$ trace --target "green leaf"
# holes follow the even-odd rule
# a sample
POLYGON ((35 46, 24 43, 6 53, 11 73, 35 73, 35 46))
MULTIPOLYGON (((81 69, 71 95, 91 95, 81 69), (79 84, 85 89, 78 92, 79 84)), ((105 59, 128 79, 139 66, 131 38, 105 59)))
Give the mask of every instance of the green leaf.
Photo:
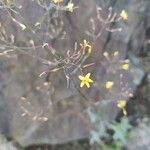
POLYGON ((125 116, 124 119, 123 117, 120 123, 116 122, 112 123, 114 124, 109 125, 109 128, 113 130, 114 132, 113 139, 116 140, 121 141, 123 144, 125 142, 128 131, 131 127, 131 125, 130 125, 128 120, 125 116))

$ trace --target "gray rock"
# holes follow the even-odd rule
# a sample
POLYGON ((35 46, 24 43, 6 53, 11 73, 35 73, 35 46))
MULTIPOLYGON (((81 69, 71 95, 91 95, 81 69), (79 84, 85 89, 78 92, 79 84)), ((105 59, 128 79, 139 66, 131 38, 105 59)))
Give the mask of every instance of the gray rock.
POLYGON ((130 60, 130 65, 131 63, 130 68, 130 72, 132 76, 134 84, 137 86, 140 85, 140 84, 142 80, 145 75, 145 71, 143 67, 141 62, 139 61, 141 60, 132 53, 130 52, 129 51, 128 56, 130 60))
MULTIPOLYGON (((149 7, 149 0, 143 0, 140 5, 139 0, 128 0, 123 3, 117 0, 109 2, 111 3, 100 0, 98 4, 104 9, 104 16, 107 14, 109 6, 113 5, 114 10, 119 14, 122 9, 126 9, 129 14, 129 21, 120 23, 115 25, 123 28, 123 32, 107 34, 109 32, 103 32, 101 37, 94 43, 94 50, 92 58, 88 60, 91 62, 96 61, 95 68, 89 68, 88 72, 92 72, 92 77, 95 82, 90 89, 81 89, 81 91, 71 84, 70 90, 66 88, 66 81, 63 72, 60 71, 42 78, 38 77, 41 72, 52 68, 46 67, 37 59, 31 57, 35 54, 35 51, 28 49, 24 49, 24 52, 30 55, 24 55, 24 53, 19 50, 13 58, 6 58, 0 57, 0 132, 6 134, 23 146, 27 146, 33 144, 42 144, 40 143, 54 144, 63 143, 69 141, 88 137, 89 130, 91 129, 91 124, 87 115, 84 110, 87 108, 90 103, 87 104, 87 98, 91 102, 95 104, 99 103, 105 99, 111 100, 112 103, 102 110, 106 120, 113 120, 119 110, 116 105, 116 104, 120 97, 126 100, 129 98, 129 93, 134 91, 137 85, 139 85, 144 73, 139 61, 136 57, 132 56, 130 58, 133 65, 128 73, 120 70, 121 61, 126 60, 127 53, 130 49, 137 56, 144 39, 146 27, 149 26, 142 21, 149 19, 149 14, 145 16, 149 7), (119 58, 115 59, 110 58, 108 61, 102 56, 103 51, 107 49, 111 56, 116 49, 120 52, 119 58), (115 81, 115 86, 113 90, 109 92, 104 87, 106 81, 111 80, 115 81), (124 76, 124 82, 127 83, 124 89, 126 91, 121 91, 120 76, 123 72, 124 76), (83 95, 87 96, 86 100, 83 95), (45 83, 47 80, 49 83, 45 83)), ((68 49, 72 49, 74 42, 79 41, 80 44, 82 38, 92 39, 86 34, 86 30, 90 30, 91 25, 89 23, 90 18, 96 19, 95 10, 96 1, 74 1, 76 5, 80 6, 71 16, 60 11, 61 18, 54 17, 50 22, 50 29, 46 28, 49 23, 47 17, 45 20, 41 29, 33 30, 36 22, 40 20, 43 16, 44 9, 39 6, 35 1, 27 0, 19 0, 18 6, 22 5, 20 12, 25 19, 25 20, 14 13, 14 17, 21 22, 25 22, 32 27, 24 31, 23 31, 15 24, 10 19, 10 17, 6 10, 0 10, 0 20, 6 29, 5 33, 8 37, 8 43, 10 43, 9 39, 11 35, 14 35, 15 45, 23 47, 25 46, 30 47, 29 41, 34 40, 35 44, 40 46, 36 50, 38 56, 50 60, 54 57, 50 55, 50 52, 42 49, 43 43, 48 42, 60 52, 64 54, 68 49), (67 40, 60 38, 64 30, 67 34, 67 40)), ((78 72, 74 78, 75 78, 77 86, 79 87, 78 72)), ((5 46, 4 42, 0 41, 0 48, 5 46)), ((55 14, 53 10, 49 15, 55 14)), ((100 24, 98 24, 98 29, 100 28, 100 24)), ((3 52, 3 47, 0 51, 3 52)))
POLYGON ((149 126, 150 126, 149 122, 148 122, 143 121, 139 123, 139 126, 134 129, 131 133, 131 138, 128 140, 126 146, 127 144, 127 149, 130 150, 149 150, 150 140, 149 133, 150 135, 150 130, 149 126))

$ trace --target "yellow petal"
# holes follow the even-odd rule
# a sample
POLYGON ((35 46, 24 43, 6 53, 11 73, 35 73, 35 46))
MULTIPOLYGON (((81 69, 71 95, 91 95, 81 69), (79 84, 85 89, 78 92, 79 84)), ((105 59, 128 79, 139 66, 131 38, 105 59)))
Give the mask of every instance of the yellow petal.
POLYGON ((107 58, 109 55, 109 53, 108 52, 104 52, 103 55, 104 56, 107 58))
POLYGON ((63 1, 64 0, 51 0, 55 3, 59 3, 63 1))
POLYGON ((129 19, 128 18, 128 15, 126 11, 124 10, 122 10, 120 14, 121 17, 125 20, 129 19))
POLYGON ((91 74, 91 73, 89 73, 84 77, 89 78, 91 74))
POLYGON ((85 83, 88 88, 90 87, 90 84, 87 82, 85 83))
POLYGON ((68 10, 68 11, 73 12, 74 8, 74 4, 71 2, 69 2, 66 7, 68 10))
POLYGON ((83 81, 84 77, 80 75, 78 76, 81 81, 82 79, 83 81))
POLYGON ((85 83, 83 82, 81 82, 80 87, 82 88, 83 87, 85 83))
POLYGON ((88 82, 93 83, 93 80, 89 78, 88 81, 88 82))
POLYGON ((23 31, 27 28, 26 27, 24 24, 20 23, 19 24, 23 31))
POLYGON ((87 42, 84 38, 84 45, 87 45, 87 42))
POLYGON ((88 53, 90 54, 92 51, 92 47, 90 46, 88 46, 88 53))
POLYGON ((124 109, 124 108, 126 105, 126 101, 124 100, 120 100, 117 105, 119 108, 124 109))
POLYGON ((126 117, 127 116, 127 112, 126 109, 123 109, 123 113, 126 117))
POLYGON ((107 81, 105 85, 106 89, 111 89, 113 87, 114 83, 115 82, 109 81, 107 81))
POLYGON ((124 63, 121 67, 122 69, 127 70, 129 69, 129 64, 127 62, 125 65, 124 63))
POLYGON ((120 55, 119 54, 118 50, 117 52, 116 50, 113 55, 116 56, 120 55))

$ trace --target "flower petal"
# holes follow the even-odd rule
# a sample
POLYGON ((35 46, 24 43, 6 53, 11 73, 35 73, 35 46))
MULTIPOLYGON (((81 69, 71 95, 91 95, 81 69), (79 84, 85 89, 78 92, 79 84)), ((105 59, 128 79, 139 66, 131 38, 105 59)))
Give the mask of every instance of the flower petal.
POLYGON ((83 82, 81 82, 80 87, 82 88, 83 87, 85 83, 83 82))
POLYGON ((81 81, 82 79, 83 81, 84 77, 80 75, 78 76, 81 81))
POLYGON ((90 87, 90 84, 87 82, 85 83, 88 88, 90 87))
POLYGON ((106 89, 111 89, 113 87, 114 83, 113 81, 107 81, 105 84, 106 89))
POLYGON ((123 113, 126 117, 127 116, 127 112, 126 109, 123 109, 123 113))
POLYGON ((126 101, 124 100, 120 100, 117 105, 119 108, 124 109, 126 105, 126 101))
POLYGON ((88 82, 93 83, 94 81, 93 80, 89 78, 88 81, 88 82))
POLYGON ((91 74, 91 73, 89 73, 84 77, 89 78, 91 74))

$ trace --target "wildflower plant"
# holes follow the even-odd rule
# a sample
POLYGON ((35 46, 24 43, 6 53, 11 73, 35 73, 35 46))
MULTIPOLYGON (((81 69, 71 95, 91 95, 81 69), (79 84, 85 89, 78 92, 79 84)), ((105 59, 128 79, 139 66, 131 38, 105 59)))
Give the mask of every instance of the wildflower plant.
POLYGON ((90 75, 92 74, 88 73, 87 75, 83 76, 80 75, 79 78, 81 81, 80 87, 82 88, 85 84, 88 88, 90 87, 90 83, 93 83, 93 81, 94 80, 90 79, 90 75))
MULTIPOLYGON (((0 57, 5 56, 10 58, 14 56, 16 58, 21 55, 25 55, 30 58, 34 59, 36 64, 41 65, 41 68, 36 70, 38 73, 36 74, 39 81, 33 85, 20 96, 19 100, 19 104, 21 111, 21 116, 27 116, 34 121, 47 121, 53 118, 56 114, 60 114, 67 109, 74 112, 73 114, 78 117, 87 128, 88 132, 93 136, 92 143, 101 141, 101 140, 106 132, 105 126, 108 126, 109 122, 107 119, 103 120, 104 117, 99 110, 105 109, 108 104, 113 104, 117 110, 120 109, 126 117, 127 115, 126 105, 128 97, 132 97, 133 89, 128 82, 128 72, 130 68, 130 61, 127 59, 122 59, 120 51, 111 49, 109 50, 101 49, 96 47, 97 42, 104 32, 121 32, 123 28, 119 27, 112 28, 112 24, 121 21, 127 21, 128 15, 126 11, 122 10, 120 14, 114 12, 112 7, 108 7, 108 13, 104 16, 102 15, 103 9, 96 5, 96 17, 89 18, 89 29, 84 31, 85 35, 81 38, 74 41, 66 48, 63 47, 71 37, 68 38, 69 32, 65 27, 65 23, 61 13, 65 13, 74 14, 80 7, 75 5, 72 0, 66 3, 62 0, 52 0, 48 3, 44 0, 38 0, 33 2, 39 8, 41 8, 42 15, 36 19, 33 24, 27 21, 21 12, 23 6, 16 6, 16 10, 2 1, 0 1, 3 10, 7 15, 9 20, 22 34, 27 36, 23 42, 18 42, 14 33, 9 34, 6 29, 7 25, 1 23, 0 38, 1 47, 0 57), (43 96, 39 98, 40 105, 40 109, 33 109, 34 101, 30 100, 31 95, 29 92, 31 88, 43 96), (54 91, 60 91, 60 94, 64 89, 67 91, 64 95, 68 95, 70 96, 57 100, 57 93, 54 91), (81 99, 82 106, 78 107, 77 102, 81 99), (54 109, 61 106, 61 113, 54 109), (61 45, 61 48, 56 47, 60 41, 61 45), (74 100, 68 102, 67 98, 74 100), (57 39, 59 42, 54 44, 57 39), (87 118, 91 118, 89 122, 87 118), (81 98, 76 99, 77 96, 81 98), (71 108, 75 106, 74 110, 71 108)), ((62 93, 60 97, 64 97, 62 93)))

